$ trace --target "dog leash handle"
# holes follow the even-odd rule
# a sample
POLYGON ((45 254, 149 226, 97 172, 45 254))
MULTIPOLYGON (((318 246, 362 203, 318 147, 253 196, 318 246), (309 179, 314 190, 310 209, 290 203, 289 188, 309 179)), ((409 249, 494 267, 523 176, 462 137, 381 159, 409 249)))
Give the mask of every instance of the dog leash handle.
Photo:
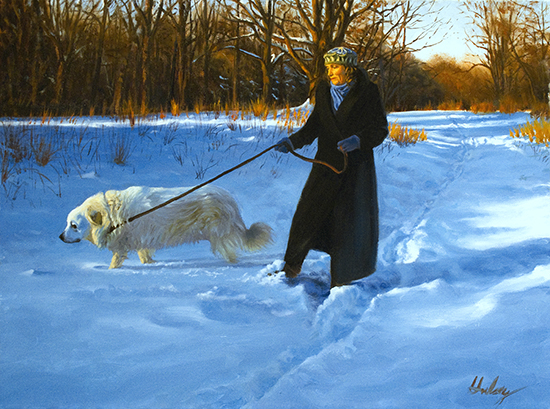
POLYGON ((289 150, 290 153, 296 157, 302 160, 310 163, 319 164, 327 167, 337 174, 339 175, 343 173, 347 169, 348 163, 348 156, 346 152, 340 148, 339 149, 342 153, 344 156, 344 166, 342 170, 339 170, 330 164, 326 162, 315 159, 308 158, 301 155, 297 153, 293 150, 289 150))

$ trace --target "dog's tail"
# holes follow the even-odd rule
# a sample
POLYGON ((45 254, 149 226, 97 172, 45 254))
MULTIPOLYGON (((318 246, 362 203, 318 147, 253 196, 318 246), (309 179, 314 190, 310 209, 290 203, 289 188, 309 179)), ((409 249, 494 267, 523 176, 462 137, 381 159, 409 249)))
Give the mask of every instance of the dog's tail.
POLYGON ((268 244, 272 242, 272 231, 271 227, 264 223, 259 222, 251 225, 249 229, 246 230, 244 240, 244 246, 246 250, 251 251, 256 251, 264 247, 268 244))

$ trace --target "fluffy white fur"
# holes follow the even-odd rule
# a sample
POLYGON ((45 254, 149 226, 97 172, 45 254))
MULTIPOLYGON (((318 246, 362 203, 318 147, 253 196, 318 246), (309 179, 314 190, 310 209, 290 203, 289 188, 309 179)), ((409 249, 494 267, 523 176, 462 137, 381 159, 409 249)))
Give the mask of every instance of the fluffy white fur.
POLYGON ((113 254, 110 268, 121 267, 129 252, 136 250, 142 263, 152 263, 155 250, 206 240, 210 242, 213 254, 219 253, 225 260, 232 263, 236 262, 238 249, 254 251, 263 247, 271 241, 271 228, 263 223, 254 223, 248 230, 242 219, 236 202, 228 192, 218 187, 206 186, 164 207, 113 230, 113 226, 121 225, 131 217, 158 205, 185 192, 189 188, 152 188, 135 186, 122 191, 111 190, 104 193, 99 193, 87 199, 79 206, 70 212, 67 218, 67 226, 59 238, 65 242, 72 243, 87 239, 99 248, 108 248, 113 254))

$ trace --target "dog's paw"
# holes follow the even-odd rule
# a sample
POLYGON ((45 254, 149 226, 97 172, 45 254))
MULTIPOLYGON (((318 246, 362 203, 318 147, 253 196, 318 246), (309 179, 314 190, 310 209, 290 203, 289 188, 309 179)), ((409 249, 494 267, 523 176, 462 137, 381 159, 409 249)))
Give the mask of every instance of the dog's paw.
POLYGON ((142 264, 152 264, 156 262, 153 258, 154 252, 154 250, 144 249, 138 251, 138 255, 140 260, 142 264))
POLYGON ((113 255, 109 269, 113 269, 120 268, 125 260, 127 259, 127 254, 115 253, 113 253, 113 255))

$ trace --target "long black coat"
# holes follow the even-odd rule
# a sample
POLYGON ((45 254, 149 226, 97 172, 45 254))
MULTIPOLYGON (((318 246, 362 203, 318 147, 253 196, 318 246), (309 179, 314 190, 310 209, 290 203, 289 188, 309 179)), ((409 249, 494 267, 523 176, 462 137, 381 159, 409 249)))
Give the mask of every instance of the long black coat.
POLYGON ((382 143, 388 133, 386 114, 376 85, 369 80, 367 74, 361 70, 355 82, 335 114, 333 110, 329 82, 323 82, 318 85, 314 109, 305 125, 289 138, 296 150, 318 139, 316 159, 329 163, 338 169, 344 168, 344 156, 338 149, 337 142, 356 134, 360 139, 361 149, 348 153, 348 169, 339 176, 324 165, 314 164, 303 190, 292 223, 284 261, 291 267, 299 267, 311 249, 327 252, 331 257, 331 286, 341 285, 369 275, 375 271, 379 235, 377 190, 374 160, 372 149, 382 143))

